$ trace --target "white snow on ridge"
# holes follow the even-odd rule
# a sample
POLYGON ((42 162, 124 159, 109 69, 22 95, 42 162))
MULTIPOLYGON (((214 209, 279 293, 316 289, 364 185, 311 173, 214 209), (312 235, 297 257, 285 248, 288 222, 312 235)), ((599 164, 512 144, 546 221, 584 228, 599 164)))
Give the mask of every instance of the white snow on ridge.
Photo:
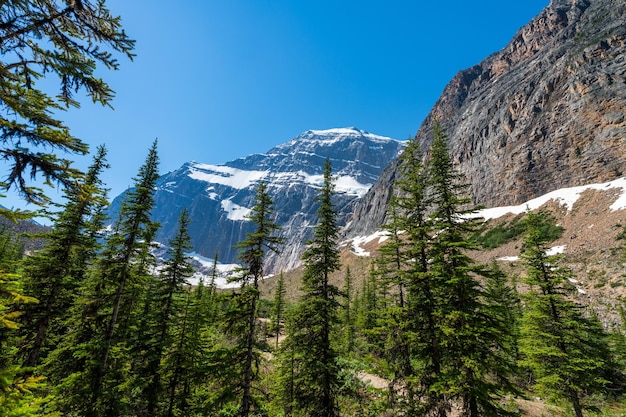
POLYGON ((221 206, 223 210, 227 213, 227 218, 231 220, 238 221, 248 221, 247 217, 252 210, 234 203, 229 199, 221 200, 221 206))
POLYGON ((381 244, 389 238, 387 231, 378 231, 368 236, 359 236, 353 239, 352 240, 352 251, 355 255, 363 257, 370 257, 370 252, 365 251, 361 245, 367 244, 377 238, 379 239, 377 244, 381 244))
MULTIPOLYGON (((373 184, 361 184, 354 178, 347 175, 337 176, 334 179, 335 191, 339 193, 343 193, 360 197, 364 196, 372 185, 373 184)), ((323 184, 323 175, 310 175, 301 171, 298 173, 302 175, 304 182, 312 186, 321 187, 323 184)))
MULTIPOLYGON (((315 187, 321 187, 323 184, 323 175, 311 175, 301 170, 297 172, 282 172, 271 174, 271 178, 268 182, 269 185, 276 184, 282 186, 286 184, 299 184, 303 183, 315 187)), ((335 176, 335 191, 339 193, 343 193, 360 197, 366 194, 372 184, 360 184, 354 177, 347 175, 342 175, 340 176, 335 176)))
POLYGON ((222 166, 196 163, 190 166, 188 176, 193 179, 210 183, 215 183, 228 186, 237 189, 245 189, 262 179, 268 175, 268 171, 248 171, 226 166, 222 166))
MULTIPOLYGON (((558 246, 555 246, 547 250, 546 253, 547 256, 552 256, 557 254, 561 254, 565 252, 566 245, 562 245, 558 246)), ((512 262, 519 261, 521 257, 517 256, 504 256, 496 258, 497 261, 512 262)))
POLYGON ((584 191, 589 190, 605 190, 621 188, 621 193, 617 200, 609 207, 613 211, 626 209, 626 178, 621 178, 611 182, 559 189, 539 197, 517 206, 510 206, 485 209, 478 212, 477 215, 487 220, 501 217, 507 214, 519 214, 524 213, 527 209, 534 210, 539 208, 551 200, 554 200, 565 206, 570 210, 584 191))
POLYGON ((513 262, 518 261, 520 260, 519 256, 504 256, 502 257, 496 258, 497 261, 513 262))
MULTIPOLYGON (((190 171, 188 175, 190 178, 210 183, 223 185, 238 189, 244 189, 253 186, 260 180, 266 180, 270 186, 273 183, 285 184, 296 183, 304 183, 316 187, 320 187, 323 183, 323 175, 311 175, 301 170, 296 172, 282 172, 272 173, 268 171, 250 171, 242 170, 226 166, 221 166, 196 163, 189 168, 190 171)), ((335 190, 340 193, 362 197, 369 189, 372 185, 371 183, 363 184, 357 181, 354 177, 347 175, 335 176, 335 190)), ((210 193, 210 198, 215 199, 218 194, 210 193)))
POLYGON ((326 144, 330 144, 338 142, 348 137, 365 137, 370 140, 378 142, 387 142, 391 141, 398 142, 398 140, 383 136, 377 135, 352 127, 346 128, 334 128, 323 130, 310 130, 301 135, 300 137, 312 135, 323 138, 319 143, 326 144), (331 139, 326 139, 326 137, 333 138, 331 139))
POLYGON ((349 195, 355 195, 360 198, 364 196, 372 185, 373 184, 360 184, 357 180, 350 176, 341 176, 336 178, 335 185, 335 190, 338 192, 345 193, 349 195))
MULTIPOLYGON (((198 263, 202 269, 209 272, 205 274, 198 272, 188 279, 188 283, 192 285, 197 285, 202 278, 205 286, 209 284, 209 278, 212 274, 212 269, 214 264, 214 260, 203 256, 195 252, 191 252, 186 254, 188 256, 194 261, 198 263)), ((216 276, 215 285, 219 288, 233 288, 239 285, 235 283, 228 283, 227 280, 240 265, 236 264, 223 264, 217 263, 216 268, 216 276)))

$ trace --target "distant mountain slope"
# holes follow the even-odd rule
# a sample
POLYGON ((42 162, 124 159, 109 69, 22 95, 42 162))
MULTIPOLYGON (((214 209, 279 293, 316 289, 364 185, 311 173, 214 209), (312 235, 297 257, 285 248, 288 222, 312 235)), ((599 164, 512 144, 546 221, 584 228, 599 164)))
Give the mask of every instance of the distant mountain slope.
MULTIPOLYGON (((398 154, 404 146, 403 142, 369 133, 355 128, 310 130, 264 154, 255 154, 220 165, 212 165, 194 162, 186 163, 180 168, 161 177, 157 182, 156 201, 153 218, 162 224, 156 239, 165 245, 175 233, 179 214, 183 207, 187 208, 191 217, 190 232, 194 249, 200 255, 211 258, 217 253, 220 263, 237 263, 237 251, 232 248, 252 229, 246 217, 254 203, 254 192, 259 181, 265 181, 275 205, 276 221, 281 227, 286 243, 280 256, 271 256, 267 263, 267 273, 292 268, 298 264, 305 242, 311 238, 312 227, 317 222, 315 197, 322 182, 322 170, 325 159, 330 158, 336 180, 335 206, 339 212, 338 223, 343 225, 352 212, 354 203, 367 192, 383 170, 398 154)), ((121 196, 112 203, 112 213, 118 212, 121 196)))
MULTIPOLYGON (((476 65, 457 74, 447 86, 418 131, 416 137, 425 152, 431 142, 434 121, 439 120, 448 134, 453 158, 471 186, 470 191, 474 201, 490 207, 520 203, 558 188, 608 181, 623 176, 626 172, 626 5, 623 0, 553 0, 542 12, 519 31, 505 48, 476 65)), ((397 172, 397 159, 356 207, 351 235, 375 230, 383 221, 390 189, 397 172)))

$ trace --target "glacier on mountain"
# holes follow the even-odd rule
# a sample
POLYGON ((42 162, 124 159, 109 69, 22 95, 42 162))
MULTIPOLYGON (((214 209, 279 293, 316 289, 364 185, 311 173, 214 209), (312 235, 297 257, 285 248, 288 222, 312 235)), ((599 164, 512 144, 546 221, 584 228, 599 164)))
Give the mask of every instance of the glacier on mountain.
MULTIPOLYGON (((221 164, 189 162, 179 168, 160 177, 157 182, 153 219, 161 224, 155 239, 165 245, 176 234, 180 210, 186 208, 190 217, 189 231, 193 248, 198 255, 211 258, 217 253, 220 263, 233 264, 238 263, 238 250, 233 248, 254 226, 246 217, 255 203, 255 192, 259 181, 265 181, 271 199, 274 203, 275 221, 281 228, 280 234, 286 241, 280 254, 269 254, 266 263, 267 274, 298 266, 306 242, 312 237, 313 227, 317 222, 316 213, 319 203, 316 198, 323 181, 323 169, 326 158, 331 161, 335 190, 333 201, 337 214, 337 222, 340 227, 346 225, 356 203, 378 179, 383 170, 405 148, 405 142, 370 133, 356 128, 337 128, 325 130, 310 130, 261 154, 253 154, 221 164)), ((112 205, 112 211, 119 207, 120 197, 112 205)))

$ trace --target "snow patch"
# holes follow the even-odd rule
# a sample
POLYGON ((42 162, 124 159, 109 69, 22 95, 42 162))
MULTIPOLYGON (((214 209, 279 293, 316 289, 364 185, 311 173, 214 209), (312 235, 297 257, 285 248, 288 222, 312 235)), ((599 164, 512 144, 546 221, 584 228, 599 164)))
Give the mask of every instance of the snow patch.
MULTIPOLYGON (((205 285, 208 285, 213 272, 214 260, 203 256, 195 252, 191 252, 186 254, 194 262, 199 265, 199 271, 187 280, 190 285, 198 285, 201 279, 205 285)), ((215 285, 219 288, 233 288, 238 286, 240 284, 234 283, 229 283, 228 278, 233 275, 234 271, 241 266, 237 264, 223 264, 217 263, 216 268, 216 272, 215 285)))
POLYGON ((518 261, 520 260, 519 256, 506 256, 497 258, 495 259, 499 261, 511 262, 518 261))
MULTIPOLYGON (((209 183, 223 185, 238 189, 245 189, 251 187, 260 180, 267 179, 269 185, 278 183, 283 184, 291 184, 304 183, 316 187, 322 186, 323 182, 323 175, 315 175, 309 174, 301 170, 296 172, 284 172, 272 173, 269 171, 250 171, 242 170, 226 166, 221 166, 196 163, 189 168, 188 176, 193 179, 209 183)), ((339 193, 361 197, 365 195, 372 185, 371 183, 363 184, 358 181, 353 177, 348 175, 334 176, 335 190, 339 193)), ((217 193, 210 193, 208 198, 217 199, 217 193)))
POLYGON ((591 190, 598 190, 605 191, 611 189, 621 188, 621 192, 618 198, 609 208, 613 211, 626 209, 626 178, 621 178, 610 182, 559 189, 539 197, 517 206, 509 206, 492 208, 481 210, 476 214, 486 220, 502 217, 507 214, 520 214, 526 212, 527 209, 536 210, 551 200, 554 200, 565 206, 570 210, 584 191, 591 190))
POLYGON ((549 248, 546 252, 546 256, 553 256, 559 254, 563 254, 565 250, 566 246, 567 245, 558 245, 560 246, 555 246, 551 248, 549 248))
POLYGON ((388 137, 376 135, 353 127, 346 128, 333 128, 325 130, 309 130, 296 139, 308 139, 317 141, 324 145, 330 145, 339 142, 348 138, 359 137, 364 137, 371 141, 380 143, 393 141, 397 143, 397 140, 388 137))
POLYGON ((268 175, 268 171, 248 171, 226 166, 222 166, 196 163, 190 166, 188 176, 193 179, 210 183, 214 183, 228 186, 237 189, 243 189, 248 188, 268 175))
MULTIPOLYGON (((287 184, 291 186, 304 183, 305 184, 317 188, 322 186, 324 179, 323 175, 312 175, 301 170, 296 172, 281 172, 271 175, 271 179, 268 183, 270 186, 274 185, 283 186, 287 184)), ((359 197, 363 197, 367 192, 371 188, 372 184, 363 184, 357 181, 353 176, 346 175, 334 176, 334 184, 336 192, 359 197)))
POLYGON ((227 218, 234 221, 249 221, 247 217, 252 210, 234 203, 229 199, 221 200, 221 206, 223 210, 227 213, 227 218))
POLYGON ((355 255, 363 257, 367 257, 371 256, 370 252, 364 250, 362 246, 378 238, 378 244, 380 244, 387 240, 390 237, 386 231, 378 231, 371 235, 365 236, 360 236, 352 239, 352 251, 355 255))

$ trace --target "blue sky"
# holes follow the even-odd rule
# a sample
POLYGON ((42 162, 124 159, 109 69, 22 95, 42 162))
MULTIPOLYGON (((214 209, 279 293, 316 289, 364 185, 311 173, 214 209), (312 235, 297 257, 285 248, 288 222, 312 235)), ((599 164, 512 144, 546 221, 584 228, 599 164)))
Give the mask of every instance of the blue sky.
MULTIPOLYGON (((475 64, 505 46, 517 31, 548 5, 548 0, 503 1, 499 0, 462 1, 368 0, 209 0, 149 1, 107 0, 112 14, 121 15, 126 32, 138 42, 134 62, 120 57, 120 71, 100 73, 117 93, 113 110, 86 102, 77 110, 71 110, 62 115, 74 134, 94 147, 106 142, 111 169, 103 176, 114 197, 130 185, 153 140, 158 137, 162 173, 174 170, 189 160, 217 164, 253 153, 263 152, 307 130, 353 126, 381 135, 403 140, 414 134, 450 79, 459 71, 475 64)), ((77 166, 87 167, 91 157, 76 157, 77 166)))

